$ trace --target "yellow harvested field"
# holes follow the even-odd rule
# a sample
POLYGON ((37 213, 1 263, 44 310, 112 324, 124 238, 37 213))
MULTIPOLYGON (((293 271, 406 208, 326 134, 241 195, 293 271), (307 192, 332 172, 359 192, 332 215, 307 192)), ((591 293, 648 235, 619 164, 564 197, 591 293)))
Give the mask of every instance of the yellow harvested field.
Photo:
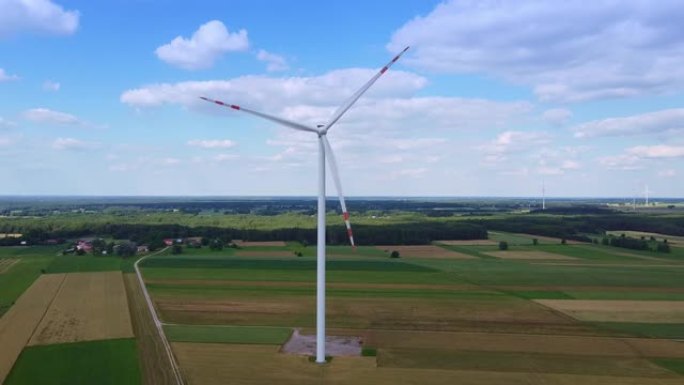
POLYGON ((314 384, 351 385, 364 384, 393 385, 397 384, 472 385, 497 384, 518 385, 538 385, 547 384, 570 385, 580 384, 589 385, 682 385, 681 377, 656 367, 653 371, 659 369, 657 378, 639 377, 622 377, 603 375, 549 374, 536 372, 515 372, 475 370, 454 370, 409 368, 377 367, 375 357, 337 357, 328 364, 320 365, 309 362, 306 357, 279 353, 279 346, 257 345, 243 345, 196 343, 174 343, 172 346, 185 376, 190 384, 216 385, 221 384, 256 384, 303 385, 314 384))
POLYGON ((0 260, 0 274, 5 272, 6 271, 13 265, 19 261, 19 259, 13 258, 3 258, 1 259, 0 260))
POLYGON ((616 300, 534 300, 538 303, 563 313, 581 321, 604 322, 626 322, 649 323, 684 323, 684 301, 664 301, 616 300))
POLYGON ((538 251, 494 251, 484 253, 484 254, 498 258, 509 260, 576 260, 577 258, 572 257, 548 252, 538 251))
POLYGON ((16 302, 0 320, 0 383, 2 383, 14 364, 20 353, 31 337, 36 327, 40 322, 57 293, 65 278, 65 274, 52 274, 50 275, 41 275, 19 298, 16 302))
POLYGON ((476 259, 473 256, 449 250, 433 245, 412 246, 394 245, 386 245, 384 246, 376 246, 377 249, 390 253, 393 251, 398 251, 401 257, 434 258, 435 259, 476 259))
POLYGON ((474 240, 438 240, 433 243, 444 245, 453 246, 486 246, 497 245, 499 242, 489 239, 478 239, 474 240))
POLYGON ((58 293, 30 340, 28 345, 38 345, 71 342, 133 337, 131 322, 125 290, 120 270, 108 272, 82 273, 68 273, 58 293))
POLYGON ((249 241, 237 240, 233 240, 232 242, 237 245, 241 247, 259 246, 272 247, 282 247, 287 246, 285 241, 249 241))

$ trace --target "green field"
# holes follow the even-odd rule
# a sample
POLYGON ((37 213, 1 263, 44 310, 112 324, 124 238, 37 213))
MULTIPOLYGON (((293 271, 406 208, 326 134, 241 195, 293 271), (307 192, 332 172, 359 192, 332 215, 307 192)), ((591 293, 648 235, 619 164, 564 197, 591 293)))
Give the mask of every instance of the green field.
MULTIPOLYGON (((592 245, 529 244, 526 236, 503 234, 508 240, 523 245, 510 247, 516 251, 541 251, 575 258, 568 261, 504 260, 482 254, 499 249, 495 246, 449 246, 445 248, 477 256, 473 260, 428 258, 390 260, 381 250, 370 248, 351 257, 343 253, 327 258, 328 334, 361 335, 376 352, 376 365, 387 373, 397 369, 404 373, 400 381, 418 381, 424 371, 439 370, 458 378, 457 371, 484 373, 532 373, 565 376, 580 375, 598 379, 628 378, 643 382, 679 379, 684 349, 677 350, 666 344, 668 338, 682 338, 683 324, 669 324, 578 321, 532 301, 538 299, 684 301, 684 270, 670 262, 624 255, 624 250, 592 245), (623 337, 653 339, 656 346, 619 348, 623 337), (514 343, 505 341, 517 335, 525 337, 514 343)), ((201 343, 207 346, 183 345, 182 350, 227 355, 229 350, 218 352, 215 342, 250 352, 251 358, 269 360, 275 357, 245 348, 246 344, 281 345, 294 327, 311 333, 315 324, 315 261, 310 257, 266 257, 272 250, 291 250, 293 245, 280 248, 244 248, 250 257, 238 257, 233 252, 209 254, 205 252, 152 258, 143 263, 143 271, 149 290, 158 307, 170 339, 177 343, 201 343)), ((383 378, 378 372, 364 372, 376 381, 383 378)), ((199 362, 195 359, 180 363, 191 368, 199 362)), ((242 371, 236 367, 229 371, 234 374, 242 371)))
POLYGON ((140 384, 141 378, 137 354, 135 339, 123 339, 119 340, 110 340, 28 347, 24 349, 3 385, 90 385, 94 384, 111 385, 129 384, 131 385, 140 384))
POLYGON ((45 271, 54 259, 58 249, 51 247, 0 247, 0 257, 7 258, 15 258, 19 260, 5 272, 0 275, 0 316, 5 313, 14 302, 38 277, 44 271, 45 271))

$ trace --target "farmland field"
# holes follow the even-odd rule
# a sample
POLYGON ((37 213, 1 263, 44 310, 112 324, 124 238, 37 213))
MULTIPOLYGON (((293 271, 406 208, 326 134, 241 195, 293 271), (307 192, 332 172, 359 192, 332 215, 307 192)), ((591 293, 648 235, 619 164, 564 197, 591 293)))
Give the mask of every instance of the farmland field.
MULTIPOLYGON (((89 345, 63 344, 64 342, 108 340, 133 337, 126 297, 120 272, 115 272, 44 274, 39 277, 18 299, 0 319, 0 345, 2 349, 0 356, 0 381, 17 370, 24 374, 13 375, 4 383, 50 383, 45 381, 35 382, 30 366, 50 355, 59 355, 59 349, 50 346, 62 346, 67 354, 73 353, 77 356, 90 350, 89 345), (46 350, 36 347, 30 345, 46 345, 46 350)), ((58 377, 68 375, 53 367, 56 383, 69 383, 69 378, 58 377)), ((104 360, 110 358, 107 354, 114 354, 114 348, 105 348, 99 359, 104 360)))
POLYGON ((675 340, 681 338, 684 321, 679 319, 679 309, 684 302, 684 280, 680 279, 684 260, 642 258, 643 254, 592 245, 530 244, 526 235, 504 234, 511 239, 518 237, 522 245, 510 247, 511 258, 501 258, 495 244, 456 243, 417 248, 404 246, 361 247, 356 254, 336 249, 328 262, 328 333, 361 337, 365 346, 376 351, 377 357, 335 357, 330 364, 320 368, 302 357, 280 353, 280 346, 294 328, 301 328, 306 335, 315 332, 315 260, 309 247, 301 258, 292 256, 290 247, 243 247, 240 252, 154 257, 142 263, 145 279, 187 381, 191 383, 321 383, 445 383, 485 384, 489 383, 534 384, 558 383, 617 384, 681 384, 684 380, 679 366, 684 358, 684 343, 675 340), (604 303, 623 317, 577 317, 558 305, 564 303, 586 304, 596 300, 595 313, 604 303), (651 318, 624 316, 626 310, 640 304, 651 318), (467 255, 468 259, 444 258, 444 250, 467 255), (386 250, 402 250, 400 259, 390 259, 386 250), (248 366, 258 362, 256 372, 248 366))
POLYGON ((34 385, 89 384, 116 385, 125 384, 135 385, 141 383, 140 371, 137 360, 137 353, 135 339, 116 339, 112 340, 96 341, 28 347, 22 353, 7 379, 3 385, 34 385))
POLYGON ((56 296, 32 335, 29 345, 37 345, 105 339, 128 338, 133 336, 127 302, 121 272, 111 272, 85 273, 72 273, 66 274, 56 296))

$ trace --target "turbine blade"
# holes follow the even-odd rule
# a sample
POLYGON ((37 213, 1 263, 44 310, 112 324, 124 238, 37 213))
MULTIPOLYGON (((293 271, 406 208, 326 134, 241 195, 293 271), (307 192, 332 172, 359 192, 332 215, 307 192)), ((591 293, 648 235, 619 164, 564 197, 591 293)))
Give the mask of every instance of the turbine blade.
POLYGON ((346 207, 346 204, 343 193, 337 165, 333 151, 325 135, 320 136, 324 143, 326 155, 329 161, 328 165, 330 169, 340 202, 344 220, 351 246, 355 248, 354 240, 350 222, 349 219, 350 217, 346 207))
POLYGON ((327 132, 331 126, 335 124, 342 116, 348 110, 349 110, 354 103, 376 82, 378 78, 384 74, 401 56, 405 52, 409 49, 408 45, 405 49, 398 54, 386 65, 365 84, 357 91, 335 111, 328 124, 327 123, 323 129, 323 132, 327 132))
POLYGON ((319 132, 318 130, 299 123, 293 122, 285 119, 260 112, 239 106, 238 105, 228 104, 218 100, 211 99, 206 97, 200 96, 200 98, 206 101, 228 108, 248 113, 283 125, 297 130, 311 132, 318 134, 319 132))

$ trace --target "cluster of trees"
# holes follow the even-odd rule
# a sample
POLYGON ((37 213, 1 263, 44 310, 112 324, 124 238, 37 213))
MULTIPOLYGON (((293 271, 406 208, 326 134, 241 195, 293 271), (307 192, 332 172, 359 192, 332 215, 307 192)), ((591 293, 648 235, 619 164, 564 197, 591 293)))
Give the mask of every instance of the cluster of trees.
MULTIPOLYGON (((211 240, 215 240, 214 244, 205 244, 211 247, 222 247, 234 239, 240 239, 252 241, 297 241, 307 244, 315 244, 317 235, 315 228, 281 228, 269 230, 204 227, 193 227, 178 225, 116 224, 107 224, 103 225, 94 225, 80 231, 72 230, 60 230, 50 231, 39 229, 31 230, 37 239, 60 238, 74 238, 105 234, 117 239, 129 239, 139 244, 146 244, 150 246, 151 251, 163 247, 163 238, 183 238, 191 236, 199 236, 211 240)), ((355 236, 360 243, 370 245, 395 244, 427 244, 433 241, 443 239, 487 239, 487 230, 483 225, 464 221, 425 221, 382 225, 358 225, 354 227, 355 236)), ((348 240, 345 226, 328 226, 327 239, 328 244, 346 244, 348 240)))
POLYGON ((653 236, 648 241, 645 237, 637 238, 629 237, 622 233, 620 236, 607 236, 602 239, 602 244, 611 246, 631 249, 635 250, 654 251, 664 253, 670 253, 670 246, 665 238, 662 242, 658 242, 653 236))

